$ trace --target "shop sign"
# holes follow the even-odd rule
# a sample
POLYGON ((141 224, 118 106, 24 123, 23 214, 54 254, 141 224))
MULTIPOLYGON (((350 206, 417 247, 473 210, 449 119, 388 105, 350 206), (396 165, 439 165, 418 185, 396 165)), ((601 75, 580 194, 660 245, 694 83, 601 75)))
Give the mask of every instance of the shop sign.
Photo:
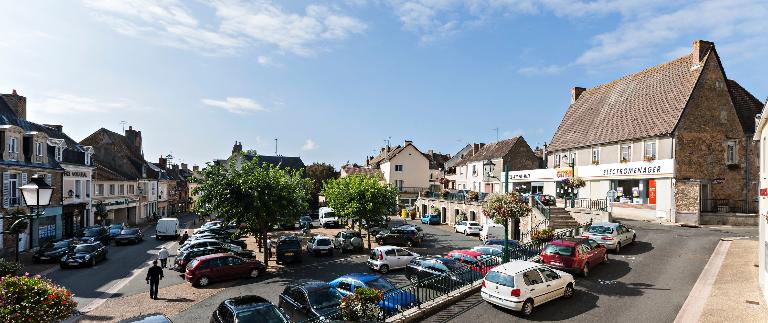
POLYGON ((513 171, 509 172, 509 180, 513 182, 521 182, 544 181, 555 181, 557 178, 555 169, 531 169, 533 170, 513 171))
POLYGON ((648 181, 648 191, 649 203, 647 204, 655 205, 656 203, 656 180, 652 179, 648 181))
POLYGON ((64 176, 77 177, 88 177, 87 173, 83 171, 75 171, 65 170, 64 172, 64 176))
POLYGON ((712 180, 712 184, 721 184, 725 182, 725 178, 716 178, 712 180))
POLYGON ((653 177, 669 176, 673 175, 674 163, 672 159, 656 160, 649 162, 639 162, 619 163, 600 165, 578 167, 578 174, 582 177, 588 178, 597 177, 642 177, 655 176, 653 177))

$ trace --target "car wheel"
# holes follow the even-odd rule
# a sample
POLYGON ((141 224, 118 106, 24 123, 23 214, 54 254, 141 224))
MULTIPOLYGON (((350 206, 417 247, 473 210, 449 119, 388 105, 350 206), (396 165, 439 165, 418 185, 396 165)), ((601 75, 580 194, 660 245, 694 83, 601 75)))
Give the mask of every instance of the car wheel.
POLYGON ((406 242, 406 246, 409 247, 409 248, 414 246, 414 245, 413 241, 409 240, 407 241, 406 242))
POLYGON ((389 266, 385 264, 385 265, 380 266, 379 271, 380 273, 385 274, 389 271, 389 266))
POLYGON ((96 265, 96 261, 95 257, 93 258, 91 258, 90 266, 93 267, 96 265))
POLYGON ((621 245, 620 241, 619 244, 618 242, 615 249, 615 253, 618 254, 620 253, 621 245))
POLYGON ((522 306, 520 313, 524 316, 529 316, 532 314, 534 305, 532 300, 531 299, 527 299, 522 306))
POLYGON ((574 289, 572 284, 570 282, 565 288, 564 292, 562 297, 567 299, 572 297, 574 294, 574 289))
POLYGON ((585 263, 583 266, 582 271, 582 276, 584 277, 588 277, 589 275, 589 263, 585 263))
POLYGON ((252 269, 250 272, 250 278, 255 278, 259 277, 260 273, 258 269, 252 269))
POLYGON ((630 242, 634 243, 636 239, 636 235, 634 234, 633 233, 632 241, 630 242))
POLYGON ((198 286, 203 287, 207 286, 210 282, 209 278, 205 276, 203 276, 198 279, 197 284, 198 286))

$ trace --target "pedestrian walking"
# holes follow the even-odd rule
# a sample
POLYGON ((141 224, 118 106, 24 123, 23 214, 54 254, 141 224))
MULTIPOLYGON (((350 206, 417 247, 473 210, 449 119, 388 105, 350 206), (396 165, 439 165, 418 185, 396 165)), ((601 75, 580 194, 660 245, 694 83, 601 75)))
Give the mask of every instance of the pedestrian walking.
POLYGON ((189 238, 189 236, 186 230, 185 230, 180 240, 180 245, 184 244, 187 239, 189 238))
POLYGON ((157 266, 157 259, 152 261, 153 266, 149 268, 146 278, 146 282, 150 285, 150 299, 157 299, 158 295, 159 281, 164 278, 163 271, 161 267, 157 266))
POLYGON ((164 245, 160 250, 158 254, 158 259, 160 260, 161 266, 162 268, 166 268, 167 260, 169 256, 169 252, 164 245))
POLYGON ((267 258, 270 259, 272 254, 272 243, 271 239, 268 238, 266 244, 266 248, 267 258))

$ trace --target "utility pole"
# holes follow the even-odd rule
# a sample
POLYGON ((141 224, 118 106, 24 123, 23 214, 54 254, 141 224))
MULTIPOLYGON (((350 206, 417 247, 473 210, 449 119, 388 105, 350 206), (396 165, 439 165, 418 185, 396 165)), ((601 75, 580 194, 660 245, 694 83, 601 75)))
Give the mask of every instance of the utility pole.
MULTIPOLYGON (((509 218, 504 217, 504 237, 503 258, 503 263, 509 262, 509 218)), ((505 194, 509 194, 509 179, 508 172, 509 174, 508 166, 502 159, 502 163, 504 163, 504 190, 505 194)))
POLYGON ((273 139, 275 140, 275 156, 279 155, 278 154, 278 138, 273 139))
POLYGON ((125 126, 127 123, 127 121, 120 121, 120 122, 122 126, 123 135, 125 132, 125 126))

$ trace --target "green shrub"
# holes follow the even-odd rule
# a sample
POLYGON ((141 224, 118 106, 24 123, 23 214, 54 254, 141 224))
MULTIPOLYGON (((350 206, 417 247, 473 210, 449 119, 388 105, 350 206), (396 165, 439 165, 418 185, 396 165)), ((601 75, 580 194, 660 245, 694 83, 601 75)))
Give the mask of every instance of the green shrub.
POLYGON ((66 319, 75 311, 77 304, 73 299, 73 294, 65 288, 56 285, 49 280, 36 276, 32 277, 26 276, 8 276, 0 278, 0 322, 38 322, 43 323, 60 321, 66 319))
POLYGON ((343 319, 347 321, 363 322, 378 321, 383 318, 383 313, 378 304, 383 298, 383 292, 370 288, 356 288, 353 294, 342 298, 340 309, 341 309, 343 319))
POLYGON ((20 263, 8 261, 2 258, 0 258, 0 277, 10 276, 17 275, 21 272, 22 268, 22 266, 20 263))
POLYGON ((551 228, 547 228, 539 231, 535 231, 532 235, 532 240, 540 242, 548 242, 553 240, 554 238, 554 230, 551 228))

